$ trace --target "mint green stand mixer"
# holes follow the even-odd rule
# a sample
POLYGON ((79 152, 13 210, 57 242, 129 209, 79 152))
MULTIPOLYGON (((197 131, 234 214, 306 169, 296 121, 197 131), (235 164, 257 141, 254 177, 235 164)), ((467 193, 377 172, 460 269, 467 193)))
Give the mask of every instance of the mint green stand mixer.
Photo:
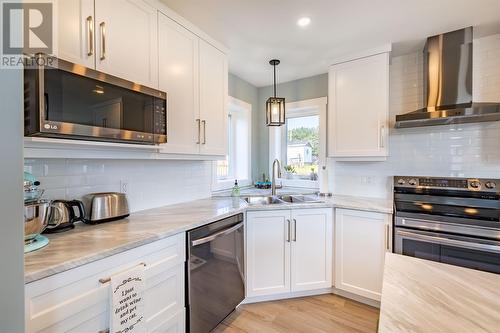
POLYGON ((41 234, 48 225, 48 220, 51 209, 53 209, 51 202, 46 200, 42 200, 41 197, 44 191, 39 188, 40 182, 31 174, 25 171, 24 176, 24 226, 25 232, 24 243, 24 253, 31 252, 42 248, 49 244, 49 239, 41 234))

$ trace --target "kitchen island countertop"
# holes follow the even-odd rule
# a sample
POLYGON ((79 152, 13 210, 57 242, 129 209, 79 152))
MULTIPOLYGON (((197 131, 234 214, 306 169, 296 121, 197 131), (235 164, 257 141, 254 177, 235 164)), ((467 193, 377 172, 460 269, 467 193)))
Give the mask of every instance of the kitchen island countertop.
POLYGON ((386 257, 384 275, 379 326, 379 333, 407 332, 412 333, 466 332, 500 332, 500 275, 470 269, 411 257, 388 253, 386 257))

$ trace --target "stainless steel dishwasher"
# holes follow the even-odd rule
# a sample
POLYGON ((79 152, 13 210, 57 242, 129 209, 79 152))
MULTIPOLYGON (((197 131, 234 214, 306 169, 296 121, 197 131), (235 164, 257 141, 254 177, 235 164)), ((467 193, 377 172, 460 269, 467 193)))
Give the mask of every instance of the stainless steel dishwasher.
POLYGON ((239 214, 192 230, 187 232, 187 245, 186 284, 187 332, 194 333, 209 333, 243 301, 245 295, 244 280, 244 222, 243 214, 239 214))

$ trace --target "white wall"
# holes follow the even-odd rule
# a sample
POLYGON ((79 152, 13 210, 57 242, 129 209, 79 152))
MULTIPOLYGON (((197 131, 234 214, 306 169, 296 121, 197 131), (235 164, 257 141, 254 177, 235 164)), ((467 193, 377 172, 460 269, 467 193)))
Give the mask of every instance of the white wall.
MULTIPOLYGON (((334 172, 330 179, 330 187, 335 194, 341 194, 388 198, 392 197, 392 176, 398 175, 444 176, 457 177, 483 177, 500 178, 500 122, 415 128, 409 129, 390 129, 390 156, 386 162, 336 162, 329 159, 329 170, 334 172)), ((418 53, 393 58, 391 65, 391 100, 390 111, 392 128, 395 121, 395 115, 413 111, 423 107, 422 53, 418 53)), ((474 40, 474 58, 473 101, 478 102, 500 102, 500 35, 474 40)))
POLYGON ((157 161, 125 160, 84 160, 62 159, 25 159, 25 171, 31 172, 40 180, 42 188, 46 189, 44 197, 48 199, 78 199, 87 193, 112 191, 121 192, 123 188, 122 184, 126 183, 126 191, 131 211, 135 211, 199 199, 206 198, 211 195, 211 189, 212 171, 211 162, 197 161, 157 161))

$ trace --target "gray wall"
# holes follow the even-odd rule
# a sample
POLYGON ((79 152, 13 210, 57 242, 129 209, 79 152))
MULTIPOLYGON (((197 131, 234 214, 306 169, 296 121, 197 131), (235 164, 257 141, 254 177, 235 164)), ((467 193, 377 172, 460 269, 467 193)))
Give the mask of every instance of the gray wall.
MULTIPOLYGON (((268 98, 272 96, 273 92, 272 86, 262 87, 258 89, 258 113, 253 124, 254 132, 259 138, 258 146, 255 146, 254 153, 252 157, 255 160, 256 166, 254 170, 254 177, 264 173, 268 174, 269 170, 269 132, 265 122, 265 104, 268 98)), ((296 80, 279 84, 277 88, 277 93, 278 97, 284 97, 287 102, 292 102, 328 96, 328 73, 315 76, 296 80)))
MULTIPOLYGON (((252 105, 252 176, 254 180, 260 179, 263 173, 269 174, 269 135, 267 126, 265 124, 265 104, 268 98, 272 96, 273 92, 272 86, 258 88, 238 77, 229 73, 229 95, 233 97, 244 101, 252 105)), ((284 97, 287 102, 292 102, 328 96, 328 73, 279 84, 277 89, 278 97, 284 97)))
POLYGON ((256 155, 261 144, 260 142, 261 138, 258 132, 256 125, 259 121, 259 113, 260 111, 258 101, 258 89, 254 86, 235 75, 229 73, 229 94, 230 96, 244 101, 252 105, 252 143, 251 141, 252 156, 251 160, 252 164, 252 175, 253 179, 259 170, 258 159, 254 158, 256 155))
POLYGON ((12 69, 0 69, 0 98, 1 104, 0 109, 2 120, 0 124, 0 150, 2 158, 0 164, 0 210, 1 214, 0 223, 1 234, 0 251, 1 274, 0 281, 0 332, 6 332, 19 333, 24 332, 24 262, 23 246, 24 242, 22 178, 23 166, 23 114, 22 110, 23 98, 22 71, 12 69))

